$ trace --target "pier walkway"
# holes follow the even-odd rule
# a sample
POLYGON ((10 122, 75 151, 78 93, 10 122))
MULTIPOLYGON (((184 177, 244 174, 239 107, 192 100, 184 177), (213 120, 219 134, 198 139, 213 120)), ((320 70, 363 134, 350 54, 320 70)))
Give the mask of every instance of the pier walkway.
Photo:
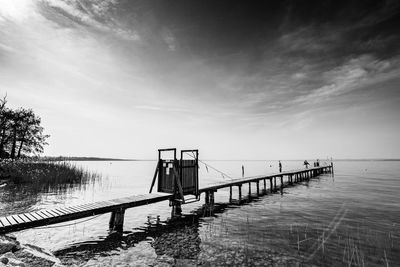
MULTIPOLYGON (((152 193, 92 203, 73 206, 59 207, 51 209, 46 209, 28 213, 18 214, 0 217, 0 234, 2 234, 37 227, 60 223, 106 213, 111 213, 110 224, 109 223, 110 230, 122 231, 124 218, 124 214, 126 209, 150 204, 167 200, 176 201, 176 196, 172 193, 164 193, 159 192, 152 193)), ((317 176, 323 173, 333 172, 333 165, 324 166, 287 172, 283 172, 265 176, 259 176, 247 177, 239 179, 234 179, 210 185, 200 189, 198 194, 205 193, 205 203, 208 205, 214 205, 214 194, 219 189, 230 187, 230 196, 229 201, 232 201, 232 188, 238 186, 238 200, 242 201, 242 186, 248 184, 249 188, 249 195, 251 195, 251 184, 255 183, 257 188, 255 193, 260 194, 260 184, 261 182, 265 193, 268 191, 274 192, 288 184, 290 185, 304 181, 317 176), (267 179, 269 182, 269 187, 267 190, 267 179), (278 187, 276 181, 280 182, 278 187)), ((185 203, 184 199, 180 202, 185 203)))

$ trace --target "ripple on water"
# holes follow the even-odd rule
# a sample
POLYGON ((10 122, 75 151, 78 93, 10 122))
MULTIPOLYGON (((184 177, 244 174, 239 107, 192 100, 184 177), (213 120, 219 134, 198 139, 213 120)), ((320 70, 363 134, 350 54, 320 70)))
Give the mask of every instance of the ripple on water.
MULTIPOLYGON (((335 167, 335 176, 323 175, 317 179, 284 189, 283 194, 270 194, 243 205, 228 205, 229 190, 220 190, 216 195, 217 207, 212 217, 201 217, 210 213, 200 209, 203 201, 183 206, 186 215, 197 209, 199 216, 187 216, 175 222, 167 221, 171 211, 167 202, 127 210, 124 227, 126 231, 123 235, 112 235, 107 231, 109 214, 102 215, 84 223, 77 223, 62 228, 32 229, 17 233, 17 237, 23 242, 31 243, 53 250, 65 263, 86 266, 171 266, 188 266, 198 264, 208 266, 245 265, 249 266, 282 265, 292 266, 297 264, 323 266, 362 265, 373 266, 394 265, 400 262, 400 197, 398 193, 400 186, 400 167, 398 163, 388 162, 336 162, 335 167), (161 225, 148 224, 147 216, 158 216, 161 220, 161 225)), ((92 185, 69 190, 61 194, 30 192, 26 187, 23 192, 13 191, 3 192, 0 204, 8 212, 19 211, 24 212, 48 207, 81 204, 147 192, 154 169, 154 162, 117 162, 110 164, 103 162, 84 162, 85 166, 109 177, 92 185)), ((236 162, 211 162, 232 175, 241 171, 236 162)), ((251 162, 253 174, 264 173, 264 162, 251 162)), ((206 181, 219 182, 220 178, 200 169, 200 177, 206 177, 206 181)), ((287 162, 293 169, 302 162, 287 162)), ((243 195, 247 194, 247 188, 243 186, 243 195)), ((234 197, 238 193, 234 187, 234 197)))

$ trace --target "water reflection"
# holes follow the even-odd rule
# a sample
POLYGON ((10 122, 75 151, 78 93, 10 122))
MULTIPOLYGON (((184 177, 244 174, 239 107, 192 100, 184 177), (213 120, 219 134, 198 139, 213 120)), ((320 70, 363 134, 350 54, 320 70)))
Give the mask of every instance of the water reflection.
POLYGON ((77 191, 85 191, 101 179, 101 176, 96 174, 89 175, 82 175, 81 177, 62 180, 58 179, 47 179, 43 181, 37 180, 33 182, 15 181, 10 180, 5 182, 3 187, 0 188, 0 216, 5 216, 11 214, 23 213, 38 209, 36 206, 42 201, 42 197, 47 197, 52 196, 58 199, 62 200, 66 198, 66 196, 70 195, 77 191))
MULTIPOLYGON (((160 221, 155 218, 151 218, 145 223, 143 227, 137 228, 130 231, 126 231, 122 234, 115 232, 111 232, 107 237, 98 237, 102 240, 77 243, 63 249, 54 252, 64 263, 79 262, 86 262, 100 255, 102 256, 111 255, 121 249, 128 249, 143 241, 150 241, 152 247, 157 255, 161 256, 166 255, 175 259, 186 259, 197 260, 201 250, 200 246, 201 240, 199 233, 199 229, 203 222, 203 218, 210 216, 217 216, 231 206, 223 202, 214 205, 212 213, 209 207, 204 205, 191 213, 173 219, 169 219, 165 221, 160 221)), ((235 208, 235 206, 230 207, 235 208)))

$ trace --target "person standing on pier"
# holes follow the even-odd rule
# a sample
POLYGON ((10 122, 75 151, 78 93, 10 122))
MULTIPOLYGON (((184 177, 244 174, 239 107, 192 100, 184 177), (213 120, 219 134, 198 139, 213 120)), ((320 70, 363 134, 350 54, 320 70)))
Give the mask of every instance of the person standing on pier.
POLYGON ((279 163, 279 172, 282 172, 282 165, 280 160, 279 163))
POLYGON ((306 169, 308 169, 308 166, 309 164, 307 160, 305 160, 304 163, 306 169))
POLYGON ((244 165, 242 165, 242 178, 244 178, 244 165))

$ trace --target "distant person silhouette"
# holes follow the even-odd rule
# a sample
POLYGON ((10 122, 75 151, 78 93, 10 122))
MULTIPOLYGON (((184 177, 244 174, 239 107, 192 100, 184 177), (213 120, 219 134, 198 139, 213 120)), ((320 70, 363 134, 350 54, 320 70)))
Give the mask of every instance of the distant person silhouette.
POLYGON ((308 167, 309 163, 306 159, 304 162, 304 163, 306 170, 308 167))
POLYGON ((244 178, 244 166, 242 164, 242 178, 244 178))
POLYGON ((280 160, 279 163, 279 172, 282 172, 282 165, 280 160))

